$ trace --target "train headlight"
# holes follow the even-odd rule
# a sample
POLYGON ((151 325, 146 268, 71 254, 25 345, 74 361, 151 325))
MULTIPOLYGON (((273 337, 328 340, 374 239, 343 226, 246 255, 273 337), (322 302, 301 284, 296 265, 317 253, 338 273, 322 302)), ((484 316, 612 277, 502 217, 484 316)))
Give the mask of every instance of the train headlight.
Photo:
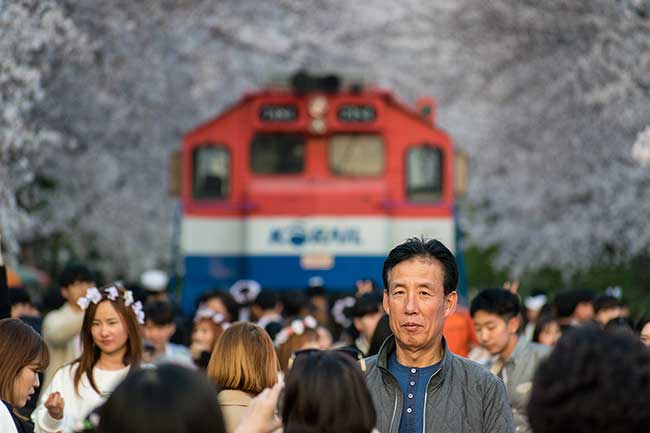
POLYGON ((309 101, 308 107, 308 111, 309 115, 313 118, 320 118, 324 116, 327 112, 328 108, 328 103, 326 97, 322 96, 316 96, 309 101))
POLYGON ((310 125, 310 129, 312 133, 318 134, 322 134, 326 132, 327 128, 325 120, 321 118, 313 118, 315 119, 311 119, 310 125))

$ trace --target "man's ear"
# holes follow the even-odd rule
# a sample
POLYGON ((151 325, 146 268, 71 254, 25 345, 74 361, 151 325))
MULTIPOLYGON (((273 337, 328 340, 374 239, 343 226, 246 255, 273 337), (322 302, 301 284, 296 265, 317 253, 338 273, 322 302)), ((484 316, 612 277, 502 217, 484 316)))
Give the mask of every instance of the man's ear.
POLYGON ((456 309, 457 304, 458 300, 458 295, 456 291, 453 291, 447 295, 445 295, 445 318, 446 318, 453 313, 456 309))
POLYGON ((389 301, 388 296, 389 298, 388 290, 384 290, 383 295, 383 300, 382 305, 383 303, 384 312, 388 315, 390 315, 389 301))
POLYGON ((66 287, 61 287, 60 292, 63 298, 67 300, 69 299, 69 289, 66 287))
POLYGON ((514 317, 513 317, 507 321, 507 323, 508 331, 512 334, 516 334, 518 331, 521 324, 521 317, 522 316, 518 315, 514 317))

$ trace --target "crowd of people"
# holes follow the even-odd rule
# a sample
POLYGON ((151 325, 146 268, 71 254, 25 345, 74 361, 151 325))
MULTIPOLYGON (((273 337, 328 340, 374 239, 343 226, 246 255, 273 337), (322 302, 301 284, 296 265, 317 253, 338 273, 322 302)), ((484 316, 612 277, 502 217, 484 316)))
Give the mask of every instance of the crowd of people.
POLYGON ((615 290, 600 295, 590 290, 560 290, 553 296, 533 290, 522 299, 517 282, 477 291, 466 307, 459 300, 457 263, 452 253, 439 241, 413 238, 391 249, 384 262, 382 287, 367 278, 358 280, 350 296, 332 298, 321 278, 311 279, 308 289, 283 295, 263 290, 255 281, 240 281, 228 290, 208 291, 199 298, 193 317, 185 318, 168 295, 166 275, 159 271, 146 271, 137 283, 113 282, 98 286, 94 273, 81 264, 68 265, 59 276, 60 303, 45 299, 47 311, 44 315, 23 288, 8 288, 4 264, 0 263, 0 433, 45 432, 200 432, 231 433, 311 432, 400 433, 421 432, 646 433, 650 418, 641 407, 650 395, 650 315, 631 321, 629 310, 615 290))

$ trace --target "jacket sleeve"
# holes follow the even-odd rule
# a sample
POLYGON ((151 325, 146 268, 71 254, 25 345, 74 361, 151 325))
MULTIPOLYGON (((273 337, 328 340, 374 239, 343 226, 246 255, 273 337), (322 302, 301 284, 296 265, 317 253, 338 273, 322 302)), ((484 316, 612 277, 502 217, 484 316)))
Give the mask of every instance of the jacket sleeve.
POLYGON ((504 383, 495 377, 488 386, 487 392, 484 396, 484 405, 483 416, 484 420, 482 433, 515 433, 511 409, 508 401, 506 389, 504 383))
POLYGON ((55 310, 50 313, 44 318, 42 332, 44 339, 53 346, 64 346, 80 332, 83 321, 83 314, 70 314, 65 310, 55 310))

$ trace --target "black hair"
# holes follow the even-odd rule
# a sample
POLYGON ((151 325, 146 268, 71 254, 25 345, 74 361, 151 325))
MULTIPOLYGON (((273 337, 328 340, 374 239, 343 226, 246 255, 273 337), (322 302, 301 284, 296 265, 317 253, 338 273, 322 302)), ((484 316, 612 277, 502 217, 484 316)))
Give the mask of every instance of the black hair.
POLYGON ((430 259, 434 259, 442 265, 443 271, 443 280, 444 294, 447 295, 456 290, 458 283, 458 270, 456 260, 451 251, 439 241, 435 239, 428 239, 414 237, 408 239, 403 243, 393 248, 389 253, 384 262, 382 274, 384 287, 384 291, 389 289, 389 274, 393 267, 402 262, 416 258, 430 259))
POLYGON ((583 326, 571 330, 561 337, 551 354, 540 363, 534 377, 528 408, 528 415, 531 427, 535 433, 646 433, 650 422, 650 413, 647 409, 647 403, 650 399, 650 352, 638 339, 628 335, 606 332, 595 327, 583 326))
POLYGON ((626 317, 617 317, 610 319, 604 327, 605 331, 614 332, 625 333, 633 336, 637 334, 635 334, 634 326, 634 322, 630 318, 626 317))
POLYGON ((553 304, 558 318, 566 318, 571 317, 577 305, 575 294, 574 290, 562 290, 556 294, 553 304))
POLYGON ((606 294, 602 294, 595 297, 593 301, 594 312, 597 314, 599 311, 608 309, 619 308, 623 306, 622 302, 617 298, 611 295, 606 294))
POLYGON ((252 304, 259 306, 263 310, 269 310, 274 309, 278 305, 279 301, 279 297, 277 293, 269 291, 262 290, 257 296, 252 304))
POLYGON ((310 351, 297 357, 285 380, 285 390, 281 412, 285 433, 324 433, 335 432, 358 433, 370 433, 375 427, 377 418, 375 409, 363 375, 358 365, 347 356, 333 351, 310 351))
POLYGON ((379 312, 382 308, 382 298, 375 291, 370 293, 366 293, 356 298, 354 305, 344 310, 344 313, 350 318, 360 318, 366 315, 379 312))
POLYGON ((17 288, 12 288, 8 290, 9 294, 9 301, 11 306, 18 304, 32 304, 32 301, 30 295, 24 287, 19 287, 17 288))
POLYGON ((392 333, 390 326, 389 319, 388 315, 384 314, 378 322, 370 342, 370 344, 367 355, 369 357, 377 354, 383 343, 392 333))
POLYGON ((282 303, 283 301, 283 310, 282 314, 284 318, 288 317, 299 316, 304 308, 305 309, 314 308, 311 304, 310 299, 304 291, 288 291, 284 293, 282 303))
POLYGON ((638 335, 639 334, 640 334, 646 324, 650 322, 650 313, 645 313, 639 318, 635 324, 634 329, 638 335))
POLYGON ((230 322, 238 321, 240 305, 239 305, 231 294, 217 289, 215 290, 207 291, 201 294, 198 300, 197 307, 211 299, 218 298, 223 304, 227 311, 230 316, 230 322))
POLYGON ((164 301, 150 301, 144 305, 145 320, 149 321, 158 326, 168 325, 174 323, 175 317, 175 308, 171 303, 164 301))
POLYGON ((65 265, 65 267, 59 277, 59 284, 61 288, 66 288, 71 285, 78 282, 95 282, 95 276, 86 266, 76 263, 65 265))
POLYGON ((518 296, 507 290, 502 288, 487 288, 478 293, 471 303, 470 309, 470 313, 473 318, 477 311, 483 311, 488 313, 495 314, 507 321, 514 317, 519 316, 522 310, 521 304, 518 296))
POLYGON ((205 375, 176 365, 167 364, 152 368, 142 369, 128 376, 114 391, 107 401, 99 411, 100 422, 96 432, 101 433, 225 433, 224 421, 217 398, 217 390, 205 375))
POLYGON ((540 315, 535 325, 534 331, 532 337, 532 342, 540 343, 539 337, 541 333, 545 327, 554 322, 558 323, 557 322, 557 318, 553 315, 551 311, 546 311, 540 315))

